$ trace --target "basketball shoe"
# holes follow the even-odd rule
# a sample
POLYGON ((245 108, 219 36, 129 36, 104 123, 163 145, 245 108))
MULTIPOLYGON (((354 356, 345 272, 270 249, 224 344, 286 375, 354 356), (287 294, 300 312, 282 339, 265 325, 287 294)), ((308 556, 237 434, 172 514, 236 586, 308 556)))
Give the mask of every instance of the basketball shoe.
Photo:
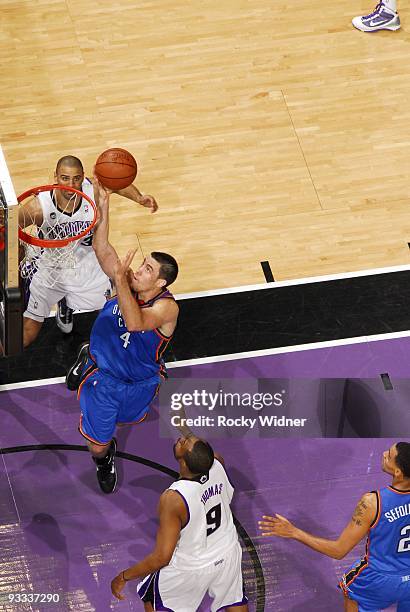
POLYGON ((83 370, 89 356, 89 343, 81 343, 78 354, 76 360, 67 373, 66 378, 66 385, 69 390, 74 391, 78 389, 80 383, 83 370))
POLYGON ((66 299, 62 298, 57 304, 56 317, 56 321, 57 325, 62 332, 67 334, 72 332, 73 326, 73 310, 67 306, 66 299))
POLYGON ((112 493, 115 489, 117 482, 117 474, 115 464, 115 456, 117 448, 116 438, 113 438, 107 455, 102 459, 93 458, 96 465, 97 477, 101 490, 106 494, 112 493))
POLYGON ((352 21, 353 26, 362 31, 369 32, 383 30, 391 30, 395 31, 401 28, 399 14, 387 6, 381 1, 377 5, 371 14, 364 16, 358 16, 353 18, 352 21))

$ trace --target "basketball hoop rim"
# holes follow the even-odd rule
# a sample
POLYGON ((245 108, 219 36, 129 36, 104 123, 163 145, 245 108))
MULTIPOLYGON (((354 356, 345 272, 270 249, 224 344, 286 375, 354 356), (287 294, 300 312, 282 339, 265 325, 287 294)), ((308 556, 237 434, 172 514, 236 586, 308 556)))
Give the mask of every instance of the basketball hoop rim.
POLYGON ((51 184, 32 188, 19 195, 17 199, 19 204, 31 195, 37 195, 40 193, 50 191, 57 189, 71 192, 81 196, 83 198, 91 205, 94 212, 94 218, 86 229, 75 236, 55 240, 38 238, 29 234, 19 227, 18 232, 19 239, 27 244, 44 248, 52 248, 63 247, 84 237, 90 232, 97 222, 97 207, 94 201, 85 193, 75 188, 58 184, 51 184))

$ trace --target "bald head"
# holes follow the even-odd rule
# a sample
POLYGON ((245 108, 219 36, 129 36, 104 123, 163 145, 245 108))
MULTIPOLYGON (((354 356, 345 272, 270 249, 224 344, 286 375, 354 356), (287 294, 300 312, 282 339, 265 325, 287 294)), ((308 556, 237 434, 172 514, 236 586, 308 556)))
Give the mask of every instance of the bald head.
POLYGON ((56 174, 59 174, 60 170, 63 166, 79 170, 83 175, 84 171, 82 163, 79 158, 71 155, 67 155, 59 159, 56 166, 56 174))

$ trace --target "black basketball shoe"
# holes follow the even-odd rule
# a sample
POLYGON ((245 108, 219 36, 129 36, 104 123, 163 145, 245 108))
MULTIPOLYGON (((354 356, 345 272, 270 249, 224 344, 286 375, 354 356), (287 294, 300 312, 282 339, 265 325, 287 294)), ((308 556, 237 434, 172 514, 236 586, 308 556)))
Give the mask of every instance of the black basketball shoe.
POLYGON ((117 448, 116 438, 113 438, 107 455, 102 459, 93 458, 96 465, 98 482, 101 489, 106 495, 114 492, 117 482, 117 474, 115 464, 115 456, 117 448))
POLYGON ((84 366, 88 360, 89 354, 88 350, 89 348, 89 343, 81 343, 78 354, 76 360, 67 373, 66 378, 66 385, 68 389, 73 391, 77 390, 81 381, 81 378, 84 366))
POLYGON ((67 334, 72 332, 73 326, 73 310, 67 306, 66 299, 62 298, 57 304, 56 317, 56 321, 57 325, 62 332, 67 334))

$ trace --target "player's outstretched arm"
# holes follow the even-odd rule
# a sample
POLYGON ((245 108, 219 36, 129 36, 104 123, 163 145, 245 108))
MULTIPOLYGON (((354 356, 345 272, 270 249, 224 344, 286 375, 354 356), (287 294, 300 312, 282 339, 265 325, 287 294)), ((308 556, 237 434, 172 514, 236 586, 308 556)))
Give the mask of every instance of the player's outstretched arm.
POLYGON ((132 201, 136 202, 142 206, 150 209, 151 213, 155 213, 158 209, 158 205, 154 197, 150 195, 145 195, 141 193, 138 189, 135 184, 132 184, 126 188, 114 192, 132 201))
POLYGON ((265 515, 259 523, 259 528, 262 532, 262 536, 276 536, 294 539, 319 552, 333 558, 341 559, 357 545, 367 533, 376 517, 377 511, 377 499, 375 493, 366 493, 358 503, 350 521, 337 540, 330 540, 315 536, 298 528, 284 517, 278 514, 273 517, 265 515))
POLYGON ((93 181, 94 191, 94 198, 98 211, 98 219, 93 236, 93 248, 99 263, 104 272, 112 279, 114 275, 114 267, 117 260, 118 256, 114 248, 110 243, 108 239, 109 229, 109 199, 110 193, 94 177, 93 181))
POLYGON ((141 579, 150 574, 169 564, 179 538, 181 530, 188 520, 186 508, 181 496, 175 491, 171 490, 167 490, 161 495, 158 508, 159 523, 154 550, 140 562, 122 571, 115 577, 111 583, 111 589, 114 596, 121 600, 125 598, 121 593, 126 583, 131 580, 137 579, 141 579))

